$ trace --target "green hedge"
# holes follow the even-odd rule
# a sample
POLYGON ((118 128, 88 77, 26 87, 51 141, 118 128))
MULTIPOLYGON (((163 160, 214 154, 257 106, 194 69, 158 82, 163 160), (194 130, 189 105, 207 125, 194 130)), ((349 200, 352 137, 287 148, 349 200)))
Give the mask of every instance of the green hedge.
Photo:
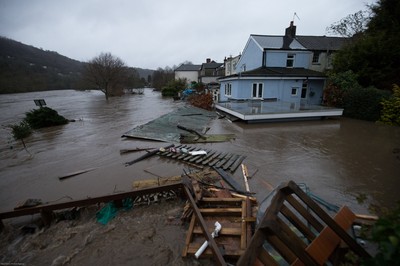
POLYGON ((385 124, 397 126, 400 126, 400 88, 398 85, 394 85, 393 90, 393 96, 388 99, 384 99, 382 102, 382 106, 383 106, 381 114, 380 121, 381 122, 385 124))
POLYGON ((358 88, 350 89, 345 92, 343 96, 343 106, 344 110, 343 115, 348 117, 370 121, 376 121, 380 119, 380 115, 382 107, 381 103, 383 99, 388 99, 390 96, 390 92, 376 89, 371 87, 372 88, 358 88))

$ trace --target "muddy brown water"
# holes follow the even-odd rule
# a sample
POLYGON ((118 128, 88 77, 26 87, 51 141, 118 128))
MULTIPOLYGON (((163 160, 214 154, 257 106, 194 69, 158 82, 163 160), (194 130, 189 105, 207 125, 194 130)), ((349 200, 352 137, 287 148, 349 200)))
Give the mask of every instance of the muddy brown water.
MULTIPOLYGON (((53 91, 17 94, 0 95, 0 207, 0 211, 9 211, 19 202, 29 198, 36 198, 46 202, 58 202, 104 195, 131 190, 133 180, 180 175, 187 166, 177 162, 155 156, 128 167, 123 164, 138 157, 144 153, 119 154, 120 149, 135 148, 162 147, 168 144, 160 142, 120 138, 124 133, 135 127, 143 124, 186 104, 162 98, 159 93, 146 88, 144 95, 128 95, 111 99, 107 102, 103 94, 96 91, 53 91), (45 99, 48 106, 54 109, 67 118, 78 121, 62 126, 38 130, 26 140, 29 153, 24 150, 20 142, 13 140, 10 131, 4 126, 20 122, 26 112, 36 108, 32 99, 45 99), (60 181, 58 177, 77 171, 94 167, 92 171, 60 181)), ((369 122, 341 118, 332 120, 258 124, 232 123, 224 119, 212 120, 209 133, 235 133, 236 139, 229 142, 199 145, 204 148, 247 155, 245 162, 252 177, 249 181, 251 189, 260 201, 266 197, 272 188, 286 181, 293 180, 298 183, 305 183, 314 194, 332 204, 350 206, 355 212, 368 213, 368 205, 372 203, 384 207, 392 207, 400 198, 398 191, 400 184, 400 128, 385 126, 369 122), (357 203, 356 197, 361 194, 368 198, 364 204, 357 203)), ((192 258, 182 259, 180 255, 184 244, 187 226, 177 226, 167 221, 179 220, 183 202, 177 201, 163 205, 155 204, 119 213, 106 227, 96 222, 94 206, 85 210, 81 219, 74 221, 62 221, 32 235, 23 236, 12 230, 0 235, 0 262, 5 263, 25 263, 31 265, 91 265, 95 264, 102 265, 195 265, 214 264, 207 260, 198 262, 192 258)), ((241 172, 239 168, 234 174, 236 181, 243 185, 241 172)), ((4 222, 9 229, 11 220, 4 222)))
MULTIPOLYGON (((38 198, 45 202, 58 202, 72 198, 77 199, 131 190, 133 180, 181 174, 185 165, 155 156, 128 167, 124 167, 124 162, 137 158, 142 153, 132 153, 120 156, 119 150, 129 148, 153 147, 157 148, 168 144, 160 142, 120 138, 125 132, 184 105, 186 103, 164 98, 157 92, 147 88, 143 95, 127 95, 106 100, 103 93, 96 91, 54 91, 0 95, 1 144, 0 149, 0 211, 10 210, 20 201, 29 198, 38 198), (33 99, 45 99, 47 106, 56 110, 64 117, 78 121, 62 126, 38 130, 26 140, 29 153, 24 150, 19 142, 13 140, 10 131, 4 126, 21 121, 26 111, 36 108, 33 99), (57 178, 69 173, 94 167, 93 171, 61 181, 57 178)), ((260 201, 268 194, 271 188, 289 180, 306 184, 314 194, 333 204, 340 205, 348 205, 356 211, 366 213, 368 204, 373 203, 385 207, 392 207, 400 198, 398 190, 400 186, 400 128, 381 125, 374 123, 344 118, 327 120, 278 123, 250 124, 239 122, 232 123, 224 119, 212 120, 210 133, 235 133, 236 139, 230 142, 198 145, 209 149, 232 152, 248 155, 244 162, 248 167, 250 175, 254 175, 250 181, 250 189, 257 193, 257 197, 260 201), (357 202, 356 197, 361 194, 368 196, 364 205, 357 202)), ((240 168, 233 174, 237 181, 243 183, 240 168)))

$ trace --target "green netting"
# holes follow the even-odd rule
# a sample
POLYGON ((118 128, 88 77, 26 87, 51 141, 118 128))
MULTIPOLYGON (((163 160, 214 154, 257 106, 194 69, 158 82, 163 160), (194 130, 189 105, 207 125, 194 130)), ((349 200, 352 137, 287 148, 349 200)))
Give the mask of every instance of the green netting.
POLYGON ((217 113, 194 107, 183 107, 160 117, 145 124, 132 129, 124 134, 123 137, 129 137, 147 139, 163 141, 173 143, 179 143, 181 134, 187 134, 188 132, 178 128, 177 126, 180 125, 198 132, 203 132, 206 126, 212 119, 216 118, 216 114, 217 113))

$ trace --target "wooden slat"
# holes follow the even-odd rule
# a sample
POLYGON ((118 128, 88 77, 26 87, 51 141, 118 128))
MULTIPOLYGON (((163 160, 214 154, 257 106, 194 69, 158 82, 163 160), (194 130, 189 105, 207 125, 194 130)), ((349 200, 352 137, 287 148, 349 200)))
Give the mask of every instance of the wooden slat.
POLYGON ((227 265, 220 251, 217 246, 215 241, 212 237, 210 233, 207 232, 207 226, 201 212, 200 211, 195 202, 188 188, 187 188, 184 184, 183 189, 187 197, 188 198, 195 215, 203 231, 203 233, 205 237, 208 242, 214 256, 214 257, 219 265, 227 265))
MULTIPOLYGON (((244 250, 245 248, 246 250, 246 235, 247 231, 246 222, 244 221, 242 221, 241 226, 241 235, 240 248, 244 250)), ((245 218, 246 218, 247 215, 246 214, 247 209, 246 207, 246 203, 245 199, 242 203, 242 217, 245 218)))
POLYGON ((291 195, 288 195, 286 199, 296 210, 298 212, 319 232, 323 229, 323 225, 313 216, 312 215, 304 206, 291 195))
POLYGON ((243 161, 246 157, 245 155, 241 155, 229 168, 231 172, 234 172, 243 161))
POLYGON ((228 215, 237 214, 241 214, 242 210, 241 208, 199 208, 200 212, 204 215, 210 215, 223 214, 228 215))
POLYGON ((217 163, 216 163, 215 167, 219 167, 218 168, 220 167, 228 161, 233 155, 234 154, 229 153, 228 154, 217 163))
POLYGON ((182 253, 182 256, 185 257, 187 256, 188 251, 191 240, 192 242, 193 237, 193 233, 195 225, 195 221, 196 221, 195 215, 192 215, 191 221, 188 229, 186 237, 185 246, 182 253))
POLYGON ((265 249, 261 249, 261 251, 257 259, 264 265, 268 266, 272 265, 273 266, 279 266, 279 264, 265 249))
POLYGON ((222 164, 222 169, 226 170, 241 156, 239 155, 234 154, 223 166, 222 164))
POLYGON ((211 157, 203 161, 202 164, 204 165, 208 164, 207 165, 216 158, 222 154, 222 152, 215 152, 211 157))
MULTIPOLYGON (((237 227, 238 228, 230 227, 231 228, 226 227, 222 227, 221 231, 219 233, 220 236, 228 235, 231 236, 240 236, 241 234, 241 228, 237 227)), ((202 231, 200 227, 196 226, 193 231, 194 234, 202 234, 202 231)), ((211 232, 215 229, 211 229, 210 232, 211 232)))
POLYGON ((288 187, 304 202, 305 202, 308 207, 314 211, 316 215, 318 215, 320 219, 326 223, 346 244, 358 255, 363 258, 370 258, 371 256, 366 250, 357 243, 355 239, 354 239, 338 224, 315 202, 310 198, 308 197, 306 193, 299 188, 293 181, 288 182, 288 187))
MULTIPOLYGON (((341 239, 331 228, 327 226, 321 232, 318 236, 306 249, 307 252, 321 265, 325 264, 335 249, 340 243, 341 239)), ((346 206, 343 206, 339 211, 334 218, 334 221, 341 227, 345 230, 348 230, 351 226, 356 217, 354 213, 346 206)), ((304 265, 301 261, 297 259, 292 265, 296 266, 300 266, 304 265)))
POLYGON ((194 163, 201 164, 202 164, 202 162, 207 160, 217 152, 212 150, 207 150, 207 155, 199 158, 195 161, 194 162, 194 163))
POLYGON ((311 241, 315 239, 315 234, 292 212, 289 208, 284 205, 283 205, 281 209, 281 213, 301 232, 309 241, 311 241))

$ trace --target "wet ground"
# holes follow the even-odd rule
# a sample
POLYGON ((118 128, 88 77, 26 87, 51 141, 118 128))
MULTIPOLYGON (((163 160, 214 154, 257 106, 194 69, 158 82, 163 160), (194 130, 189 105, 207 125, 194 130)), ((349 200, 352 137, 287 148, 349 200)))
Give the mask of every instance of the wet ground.
MULTIPOLYGON (((185 103, 162 98, 159 93, 146 89, 144 95, 127 95, 106 101, 102 93, 94 91, 56 91, 0 95, 0 132, 0 211, 10 210, 19 202, 28 198, 40 198, 44 202, 60 202, 71 198, 78 199, 131 190, 133 181, 158 176, 171 176, 181 174, 184 164, 157 157, 153 157, 128 167, 123 166, 125 162, 137 158, 142 153, 119 154, 120 149, 167 146, 167 143, 120 138, 124 133, 137 126, 148 122, 181 106, 185 103), (45 99, 48 107, 55 109, 63 116, 77 121, 64 126, 38 130, 26 140, 29 153, 25 151, 20 143, 13 140, 10 131, 4 126, 19 122, 27 111, 36 108, 32 99, 45 99), (57 177, 88 168, 96 168, 92 171, 61 181, 57 177)), ((247 124, 239 122, 232 123, 225 119, 212 120, 210 133, 236 133, 236 139, 230 142, 199 145, 213 150, 227 151, 247 155, 245 162, 252 176, 250 180, 250 189, 257 194, 257 199, 262 200, 272 188, 287 180, 307 184, 313 193, 336 205, 349 205, 355 212, 366 213, 370 203, 385 207, 392 207, 400 198, 398 191, 400 184, 400 128, 386 126, 368 122, 341 118, 328 120, 265 124, 247 124), (359 204, 356 199, 359 195, 364 195, 368 198, 364 204, 359 204)), ((241 171, 237 170, 233 175, 238 182, 242 183, 241 171)))

